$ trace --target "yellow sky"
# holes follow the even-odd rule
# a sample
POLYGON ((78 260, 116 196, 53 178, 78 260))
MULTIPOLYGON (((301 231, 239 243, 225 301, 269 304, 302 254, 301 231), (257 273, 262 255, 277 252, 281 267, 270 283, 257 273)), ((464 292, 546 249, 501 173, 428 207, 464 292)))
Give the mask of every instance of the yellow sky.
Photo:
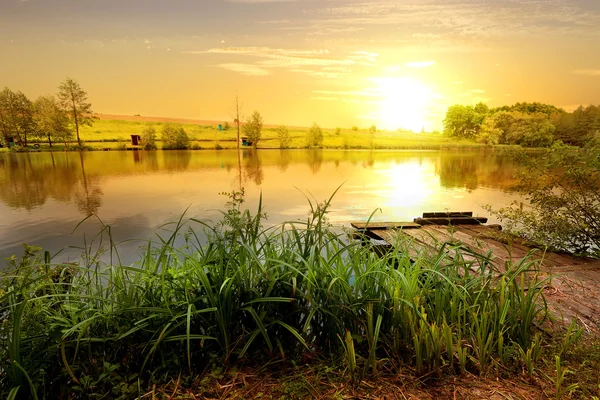
POLYGON ((0 1, 0 86, 22 91, 31 98, 54 92, 66 75, 76 79, 88 93, 95 112, 223 120, 230 119, 230 107, 237 93, 247 115, 257 109, 268 123, 306 126, 316 122, 325 127, 374 126, 381 128, 440 129, 447 106, 457 103, 468 104, 484 101, 491 107, 523 101, 540 101, 567 108, 600 103, 600 2, 596 0, 280 0, 4 0, 0 1))

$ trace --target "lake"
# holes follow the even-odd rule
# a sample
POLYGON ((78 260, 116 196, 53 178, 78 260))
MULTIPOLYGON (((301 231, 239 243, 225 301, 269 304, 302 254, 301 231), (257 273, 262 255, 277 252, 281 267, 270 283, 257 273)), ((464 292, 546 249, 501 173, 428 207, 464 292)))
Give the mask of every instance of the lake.
POLYGON ((291 220, 305 220, 309 211, 308 196, 314 203, 326 200, 340 187, 332 202, 329 219, 333 224, 349 226, 350 221, 366 221, 372 213, 375 221, 411 220, 425 211, 472 211, 477 215, 489 217, 480 206, 487 204, 500 208, 518 197, 507 191, 512 183, 516 165, 509 157, 490 152, 420 151, 251 150, 240 150, 239 161, 237 151, 122 151, 71 153, 0 153, 0 259, 22 253, 22 243, 39 246, 54 254, 63 249, 54 260, 72 261, 78 258, 85 243, 89 244, 104 224, 110 225, 113 238, 119 245, 122 262, 128 264, 133 262, 139 249, 148 239, 156 237, 157 229, 167 223, 175 221, 185 212, 185 216, 206 220, 218 220, 228 198, 221 193, 245 188, 245 207, 255 210, 261 194, 269 225, 291 220), (90 214, 97 215, 80 223, 90 214))

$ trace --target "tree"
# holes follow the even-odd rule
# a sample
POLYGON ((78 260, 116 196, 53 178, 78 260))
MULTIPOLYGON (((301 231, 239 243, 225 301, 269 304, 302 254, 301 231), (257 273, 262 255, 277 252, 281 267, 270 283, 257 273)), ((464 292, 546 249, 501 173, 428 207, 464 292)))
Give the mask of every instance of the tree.
POLYGON ((60 141, 66 144, 67 140, 72 137, 72 133, 69 128, 69 119, 67 113, 62 109, 54 96, 41 96, 34 102, 34 116, 37 126, 37 136, 48 140, 49 146, 52 147, 52 140, 56 141, 60 141))
POLYGON ((258 143, 261 138, 261 134, 263 123, 263 119, 258 111, 254 111, 254 112, 248 119, 243 126, 243 130, 244 134, 248 137, 248 141, 251 142, 253 147, 256 148, 258 143))
POLYGON ((181 126, 173 124, 165 124, 162 129, 162 133, 163 149, 167 150, 184 149, 188 149, 189 145, 189 139, 186 132, 181 126))
POLYGON ((504 227, 511 232, 534 242, 554 249, 591 255, 600 258, 600 142, 592 138, 582 150, 562 145, 555 145, 543 155, 522 152, 516 153, 521 169, 519 173, 519 183, 515 189, 524 197, 525 201, 513 203, 509 206, 495 211, 488 207, 500 220, 505 222, 504 227))
POLYGON ((147 126, 143 131, 141 135, 141 140, 143 145, 143 149, 146 150, 155 150, 157 149, 156 142, 156 132, 153 126, 147 126))
POLYGON ((279 125, 276 129, 277 136, 280 144, 280 148, 283 149, 288 148, 290 143, 290 137, 289 132, 287 127, 283 125, 279 125))
POLYGON ((81 146, 79 127, 86 125, 91 126, 94 120, 93 113, 91 109, 91 104, 87 102, 87 94, 76 81, 68 77, 61 84, 58 89, 59 89, 58 97, 60 106, 66 111, 75 129, 78 145, 81 146))
POLYGON ((9 88, 5 88, 0 94, 0 128, 5 141, 8 145, 8 139, 12 137, 19 145, 27 146, 27 136, 36 132, 34 117, 33 118, 34 110, 32 102, 21 92, 12 92, 9 88))
POLYGON ((313 123, 313 125, 307 133, 306 139, 307 141, 307 146, 310 147, 318 147, 322 146, 323 142, 323 133, 321 128, 315 123, 313 123))
POLYGON ((484 112, 488 108, 482 102, 474 106, 455 105, 448 108, 444 122, 444 133, 446 136, 471 139, 476 137, 483 122, 486 114, 484 112))
POLYGON ((237 133, 237 148, 239 151, 240 145, 240 130, 242 122, 243 117, 242 110, 242 106, 239 100, 239 97, 236 95, 231 111, 231 114, 234 120, 234 124, 236 125, 237 133))

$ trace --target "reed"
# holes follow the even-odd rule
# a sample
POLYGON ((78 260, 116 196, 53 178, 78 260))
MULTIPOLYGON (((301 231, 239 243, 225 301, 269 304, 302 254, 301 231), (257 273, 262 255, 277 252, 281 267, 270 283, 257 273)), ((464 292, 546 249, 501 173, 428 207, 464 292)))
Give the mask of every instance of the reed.
POLYGON ((82 261, 76 265, 55 263, 32 250, 2 275, 0 290, 0 394, 22 397, 67 392, 74 383, 84 396, 109 392, 116 398, 152 385, 165 377, 183 373, 193 377, 214 365, 299 359, 308 356, 336 365, 346 365, 352 381, 358 382, 363 375, 378 372, 378 363, 386 362, 394 368, 410 368, 420 375, 434 371, 487 373, 498 364, 508 367, 522 365, 506 354, 519 354, 516 348, 535 350, 538 338, 533 324, 546 318, 547 311, 542 294, 543 280, 537 279, 537 263, 531 257, 502 271, 493 270, 489 255, 478 255, 459 245, 441 245, 439 251, 412 259, 405 250, 413 244, 403 241, 381 258, 329 225, 327 218, 332 197, 321 203, 309 198, 308 219, 265 228, 262 200, 254 213, 243 209, 243 192, 228 194, 229 201, 220 221, 210 222, 182 218, 163 228, 155 241, 148 242, 135 265, 122 265, 108 225, 90 242, 84 243, 82 261), (176 247, 177 239, 184 237, 185 244, 176 247), (102 254, 110 254, 110 262, 103 262, 102 254))

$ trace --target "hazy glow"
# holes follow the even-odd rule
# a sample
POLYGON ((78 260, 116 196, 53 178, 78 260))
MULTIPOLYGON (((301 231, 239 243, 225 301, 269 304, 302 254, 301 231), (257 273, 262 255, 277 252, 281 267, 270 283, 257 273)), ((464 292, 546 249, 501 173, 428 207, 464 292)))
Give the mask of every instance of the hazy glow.
POLYGON ((415 161, 392 166, 389 170, 384 171, 384 173, 381 185, 389 189, 388 201, 385 205, 388 207, 399 209, 412 207, 425 202, 429 194, 433 191, 431 185, 430 179, 427 179, 428 171, 421 165, 415 161))
POLYGON ((401 77, 399 78, 373 78, 372 80, 380 85, 378 89, 382 98, 377 117, 378 121, 377 126, 390 130, 395 130, 399 128, 409 129, 413 131, 418 132, 427 127, 427 111, 431 104, 436 94, 419 81, 413 78, 401 77))

